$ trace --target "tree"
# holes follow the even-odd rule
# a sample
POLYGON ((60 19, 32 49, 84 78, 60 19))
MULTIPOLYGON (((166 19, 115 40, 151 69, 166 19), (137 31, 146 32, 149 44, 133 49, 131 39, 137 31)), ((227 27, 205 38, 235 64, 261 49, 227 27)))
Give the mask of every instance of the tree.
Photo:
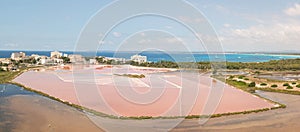
POLYGON ((61 57, 62 60, 63 58, 63 63, 67 64, 65 63, 71 63, 70 60, 70 58, 66 57, 61 57))
POLYGON ((248 86, 249 87, 255 87, 256 85, 256 83, 255 82, 251 82, 248 86))

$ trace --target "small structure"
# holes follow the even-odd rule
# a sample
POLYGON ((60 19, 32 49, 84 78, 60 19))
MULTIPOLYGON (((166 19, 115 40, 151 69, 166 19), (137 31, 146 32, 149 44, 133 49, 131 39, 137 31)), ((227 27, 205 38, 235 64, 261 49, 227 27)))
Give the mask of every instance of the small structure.
POLYGON ((142 56, 137 54, 132 56, 131 55, 131 60, 135 62, 138 62, 139 64, 147 62, 147 56, 142 56))
POLYGON ((126 63, 126 59, 125 58, 121 58, 109 57, 105 57, 104 56, 103 61, 107 61, 111 60, 115 62, 118 62, 122 64, 126 63))
POLYGON ((4 58, 0 58, 0 62, 1 64, 5 64, 8 65, 12 63, 10 59, 4 58))
POLYGON ((40 64, 45 65, 51 64, 54 63, 53 60, 46 57, 42 57, 39 61, 40 64))
POLYGON ((97 64, 97 60, 95 59, 90 59, 89 61, 89 65, 90 64, 94 65, 97 64))
POLYGON ((41 56, 36 54, 32 54, 30 57, 35 59, 36 60, 40 58, 41 58, 41 56))
POLYGON ((50 57, 53 58, 61 58, 63 55, 63 53, 57 51, 53 51, 52 53, 51 51, 50 57))
POLYGON ((75 54, 71 54, 73 55, 69 55, 68 58, 69 58, 71 63, 84 63, 85 62, 85 58, 81 55, 75 54))
POLYGON ((21 60, 26 57, 26 54, 23 52, 16 52, 11 54, 11 59, 14 60, 21 60))

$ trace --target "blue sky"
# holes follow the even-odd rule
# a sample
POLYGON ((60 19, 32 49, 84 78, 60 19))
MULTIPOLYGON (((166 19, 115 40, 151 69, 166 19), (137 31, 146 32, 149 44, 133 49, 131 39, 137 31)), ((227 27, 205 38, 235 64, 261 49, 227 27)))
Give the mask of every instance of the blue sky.
MULTIPOLYGON (((225 51, 300 51, 300 0, 250 0, 237 1, 231 0, 214 1, 200 0, 187 0, 204 14, 216 31, 225 51)), ((0 49, 8 50, 12 49, 25 50, 73 50, 82 29, 91 17, 99 10, 114 1, 106 0, 91 0, 87 1, 77 0, 54 0, 50 1, 30 0, 25 1, 13 0, 2 0, 0 3, 0 49)), ((134 49, 137 45, 145 44, 152 45, 148 47, 158 47, 164 49, 161 45, 165 45, 165 49, 171 46, 176 50, 181 49, 182 39, 187 43, 191 49, 204 50, 200 43, 192 38, 192 34, 187 31, 177 23, 163 19, 150 17, 142 17, 137 19, 126 22, 113 30, 99 48, 105 50, 116 50, 116 48, 129 48, 123 50, 140 50, 142 47, 134 49), (141 32, 137 35, 129 36, 138 31, 143 29, 144 26, 154 30, 141 32), (130 43, 129 46, 120 46, 120 43, 130 43), (166 33, 171 32, 176 34, 175 38, 170 34, 166 33), (161 32, 163 29, 168 32, 161 32), (148 33, 148 38, 144 38, 148 33)), ((183 21, 196 23, 201 21, 182 16, 183 21)), ((210 39, 210 35, 205 35, 204 39, 210 39)), ((171 3, 165 8, 173 8, 171 3)))

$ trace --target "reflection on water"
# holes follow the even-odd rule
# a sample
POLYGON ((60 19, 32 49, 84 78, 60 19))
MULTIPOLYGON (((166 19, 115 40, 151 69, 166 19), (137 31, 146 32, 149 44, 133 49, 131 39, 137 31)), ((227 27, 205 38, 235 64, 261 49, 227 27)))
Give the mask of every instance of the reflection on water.
POLYGON ((31 92, 28 91, 23 89, 23 88, 16 85, 10 84, 0 84, 0 131, 11 131, 14 127, 14 123, 16 119, 14 115, 11 111, 7 109, 8 104, 9 105, 8 100, 9 99, 4 97, 6 97, 16 95, 36 95, 35 93, 31 92))
POLYGON ((16 85, 10 84, 0 84, 0 97, 4 97, 16 95, 37 95, 37 94, 23 89, 23 88, 16 85))

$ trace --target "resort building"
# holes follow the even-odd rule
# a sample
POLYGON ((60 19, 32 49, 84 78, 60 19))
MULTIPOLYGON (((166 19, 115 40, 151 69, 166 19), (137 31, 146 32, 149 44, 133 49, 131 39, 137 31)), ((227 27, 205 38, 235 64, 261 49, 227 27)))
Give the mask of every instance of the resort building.
POLYGON ((63 55, 63 53, 57 51, 53 51, 52 53, 51 51, 50 57, 53 58, 61 58, 63 55))
POLYGON ((53 60, 46 57, 44 57, 40 59, 39 62, 40 64, 44 65, 48 64, 53 63, 53 60))
POLYGON ((11 59, 16 60, 21 60, 26 57, 26 54, 23 52, 16 52, 11 54, 11 59))
POLYGON ((102 59, 104 60, 102 61, 106 61, 113 60, 113 61, 123 63, 123 64, 126 63, 126 59, 124 58, 118 58, 110 57, 106 57, 102 59))
POLYGON ((97 60, 95 59, 90 59, 89 61, 89 65, 90 64, 94 65, 97 64, 97 60))
POLYGON ((36 54, 32 54, 30 57, 35 59, 36 60, 40 58, 41 58, 41 56, 36 54))
POLYGON ((85 58, 81 55, 75 54, 71 54, 73 55, 69 55, 68 58, 69 58, 71 63, 84 63, 85 62, 85 58))
POLYGON ((147 56, 142 56, 137 54, 132 56, 131 55, 131 60, 135 62, 138 62, 140 65, 140 63, 144 63, 147 62, 147 56))
POLYGON ((0 62, 1 64, 5 64, 8 65, 12 63, 9 59, 5 58, 0 58, 0 62))

